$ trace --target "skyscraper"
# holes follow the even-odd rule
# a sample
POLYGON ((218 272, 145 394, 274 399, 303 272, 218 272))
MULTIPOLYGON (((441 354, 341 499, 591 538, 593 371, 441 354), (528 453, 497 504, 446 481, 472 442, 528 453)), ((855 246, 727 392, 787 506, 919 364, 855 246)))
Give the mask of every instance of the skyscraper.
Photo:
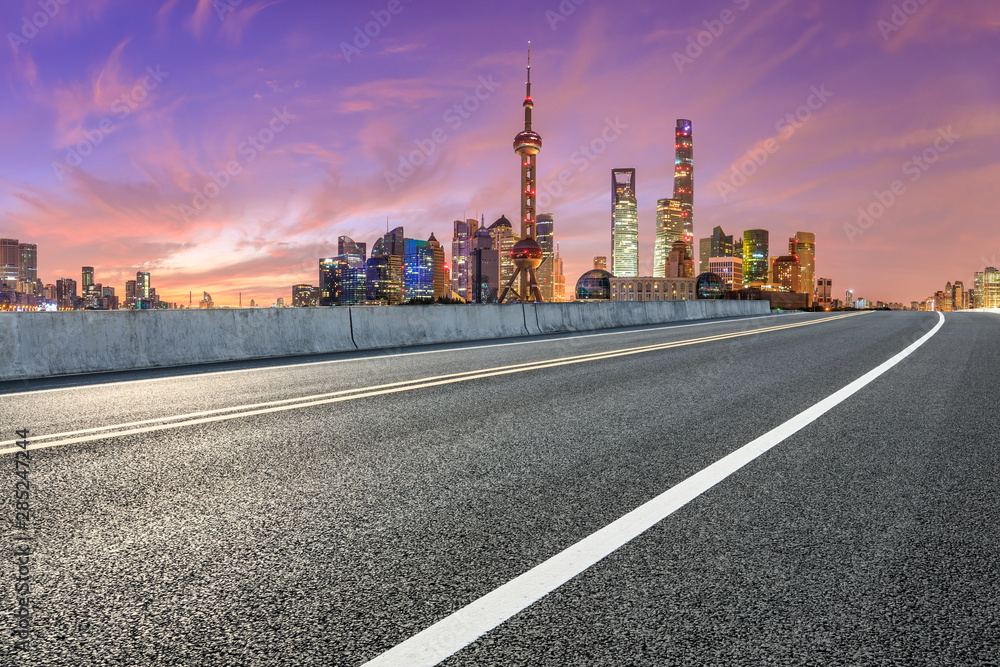
POLYGON ((23 284, 21 291, 31 293, 39 296, 41 292, 41 284, 38 280, 37 273, 37 248, 36 244, 19 243, 20 262, 19 269, 19 279, 23 284))
POLYGON ((339 290, 338 281, 338 272, 339 262, 337 257, 331 258, 323 258, 319 260, 319 305, 324 307, 337 305, 338 294, 339 290))
POLYGON ((336 291, 336 304, 342 306, 349 306, 356 305, 367 299, 367 282, 366 259, 367 249, 365 243, 357 243, 349 237, 341 235, 338 239, 337 275, 335 279, 336 291))
POLYGON ((499 252, 501 270, 500 277, 501 285, 506 285, 514 275, 516 268, 511 254, 514 244, 520 240, 506 216, 502 216, 487 228, 493 243, 492 247, 499 252))
POLYGON ((553 260, 554 265, 553 274, 553 301, 558 302, 566 302, 566 290, 563 260, 560 255, 558 243, 557 242, 555 254, 553 260))
POLYGON ((772 270, 771 281, 773 284, 780 285, 791 292, 801 293, 799 290, 802 284, 801 277, 801 263, 797 256, 793 255, 787 255, 776 258, 772 264, 772 270))
POLYGON ((694 193, 693 162, 693 140, 692 121, 685 119, 678 119, 676 123, 675 138, 675 167, 673 199, 679 203, 681 211, 684 239, 691 249, 693 256, 693 215, 694 193))
POLYGON ((20 253, 20 242, 16 239, 0 239, 0 285, 6 284, 10 289, 15 289, 20 275, 21 256, 20 253))
POLYGON ((674 242, 678 240, 683 240, 685 235, 684 218, 681 202, 673 199, 660 199, 657 203, 656 234, 654 246, 654 277, 663 277, 666 273, 666 261, 674 242))
POLYGON ((617 277, 638 277, 638 223, 636 189, 636 169, 613 169, 612 174, 612 233, 613 247, 611 263, 611 273, 617 277))
POLYGON ((431 254, 433 263, 433 298, 436 299, 446 296, 450 290, 450 286, 445 284, 445 251, 432 232, 427 242, 429 250, 431 254))
MULTIPOLYGON (((526 95, 523 105, 525 115, 523 131, 516 135, 513 146, 515 152, 521 159, 521 238, 511 249, 509 254, 515 269, 510 281, 506 282, 499 296, 499 301, 503 303, 515 280, 520 276, 519 287, 514 293, 518 299, 526 301, 543 301, 537 282, 536 270, 543 260, 543 250, 536 240, 536 158, 542 147, 542 138, 532 130, 532 120, 533 102, 531 95, 530 72, 530 43, 529 41, 527 72, 526 95)), ((501 247, 500 252, 507 253, 501 247)))
POLYGON ((554 214, 541 214, 537 216, 536 233, 536 239, 543 251, 543 260, 536 273, 540 291, 543 302, 552 302, 554 298, 554 277, 555 273, 554 250, 554 214))
POLYGON ((481 227, 473 237, 473 256, 471 270, 472 283, 471 300, 476 303, 486 303, 495 301, 499 295, 500 283, 500 258, 499 251, 494 247, 492 238, 487 228, 481 227))
POLYGON ((770 279, 769 244, 769 234, 767 230, 754 229, 744 231, 743 244, 744 284, 755 282, 767 283, 770 279))
POLYGON ((148 301, 150 298, 150 274, 147 272, 137 272, 136 277, 136 299, 148 301))
POLYGON ((801 265, 800 274, 800 284, 795 291, 812 295, 816 292, 815 279, 815 233, 797 232, 794 237, 789 239, 789 255, 794 255, 798 257, 801 265))
POLYGON ((464 299, 471 300, 471 289, 470 274, 472 251, 472 240, 478 228, 478 222, 474 219, 469 219, 465 221, 454 221, 454 231, 452 249, 452 289, 464 299))
POLYGON ((434 259, 428 241, 413 239, 405 239, 404 281, 404 302, 432 302, 434 298, 434 259))

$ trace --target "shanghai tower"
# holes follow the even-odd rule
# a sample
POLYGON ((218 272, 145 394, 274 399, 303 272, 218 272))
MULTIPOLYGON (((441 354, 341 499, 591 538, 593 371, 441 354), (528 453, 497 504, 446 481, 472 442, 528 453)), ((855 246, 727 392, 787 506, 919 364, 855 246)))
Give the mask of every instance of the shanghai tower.
POLYGON ((676 154, 673 198, 679 205, 682 217, 684 240, 688 245, 693 255, 693 205, 694 201, 693 188, 693 138, 691 121, 686 119, 678 119, 676 124, 675 141, 675 148, 676 154))

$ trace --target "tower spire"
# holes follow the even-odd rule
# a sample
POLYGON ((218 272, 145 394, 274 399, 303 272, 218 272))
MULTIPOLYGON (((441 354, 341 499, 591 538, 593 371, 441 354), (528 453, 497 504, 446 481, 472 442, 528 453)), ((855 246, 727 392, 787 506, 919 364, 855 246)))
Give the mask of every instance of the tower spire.
POLYGON ((532 131, 532 117, 533 101, 531 97, 531 83, 530 79, 531 67, 530 61, 531 53, 531 43, 529 40, 528 45, 527 76, 526 91, 526 97, 524 102, 525 116, 525 131, 529 132, 532 131))

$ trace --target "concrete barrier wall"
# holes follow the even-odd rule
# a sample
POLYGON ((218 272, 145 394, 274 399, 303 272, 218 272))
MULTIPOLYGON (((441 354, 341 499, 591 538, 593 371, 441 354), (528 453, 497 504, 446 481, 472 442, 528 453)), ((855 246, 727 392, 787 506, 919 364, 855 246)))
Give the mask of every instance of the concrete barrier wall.
POLYGON ((688 320, 769 314, 768 302, 697 301, 693 302, 625 302, 467 306, 429 306, 292 309, 229 309, 162 311, 84 311, 53 313, 0 313, 0 381, 74 374, 200 364, 219 362, 468 341, 646 325, 688 320))

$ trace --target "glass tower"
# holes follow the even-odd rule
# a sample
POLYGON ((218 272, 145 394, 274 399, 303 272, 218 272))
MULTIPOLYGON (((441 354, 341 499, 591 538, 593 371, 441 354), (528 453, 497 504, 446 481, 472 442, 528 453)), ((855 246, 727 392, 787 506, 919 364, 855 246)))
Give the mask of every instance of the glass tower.
POLYGON ((678 119, 676 124, 675 137, 675 162, 674 193, 673 197, 680 205, 683 228, 684 240, 688 245, 693 255, 693 205, 694 201, 693 162, 693 134, 691 121, 686 119, 678 119))
POLYGON ((613 245, 611 273, 617 277, 631 277, 638 276, 638 224, 636 190, 636 169, 613 169, 612 174, 612 233, 613 245))
POLYGON ((538 214, 536 225, 536 240, 543 249, 543 262, 537 270, 537 278, 543 302, 552 302, 554 298, 554 277, 555 273, 554 250, 554 214, 538 214))
POLYGON ((769 253, 769 235, 767 230, 756 229, 744 231, 743 239, 743 259, 744 285, 753 282, 768 282, 770 278, 769 253))

